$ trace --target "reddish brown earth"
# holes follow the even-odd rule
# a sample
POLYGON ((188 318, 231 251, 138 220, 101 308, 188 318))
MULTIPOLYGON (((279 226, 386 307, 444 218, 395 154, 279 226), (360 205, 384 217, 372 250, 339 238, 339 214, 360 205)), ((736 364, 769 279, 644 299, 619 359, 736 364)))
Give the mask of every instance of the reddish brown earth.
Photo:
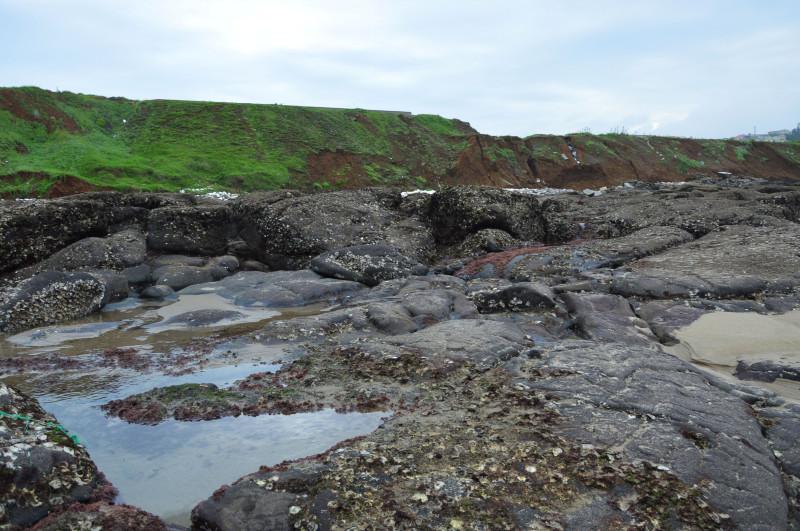
POLYGON ((80 128, 72 117, 48 103, 46 99, 40 99, 31 94, 8 88, 0 88, 0 109, 6 110, 15 116, 24 120, 39 123, 45 126, 48 132, 52 132, 59 128, 74 133, 80 132, 80 128), (29 109, 37 109, 34 113, 29 109))

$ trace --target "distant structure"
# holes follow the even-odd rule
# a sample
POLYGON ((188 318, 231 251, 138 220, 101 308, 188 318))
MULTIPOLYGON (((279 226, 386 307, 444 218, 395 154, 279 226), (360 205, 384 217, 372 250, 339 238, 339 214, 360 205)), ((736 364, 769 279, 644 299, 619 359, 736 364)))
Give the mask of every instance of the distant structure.
POLYGON ((800 122, 795 129, 782 129, 768 132, 764 134, 756 134, 755 129, 753 133, 741 134, 734 137, 735 140, 747 141, 756 140, 754 141, 777 142, 783 142, 800 140, 800 122))

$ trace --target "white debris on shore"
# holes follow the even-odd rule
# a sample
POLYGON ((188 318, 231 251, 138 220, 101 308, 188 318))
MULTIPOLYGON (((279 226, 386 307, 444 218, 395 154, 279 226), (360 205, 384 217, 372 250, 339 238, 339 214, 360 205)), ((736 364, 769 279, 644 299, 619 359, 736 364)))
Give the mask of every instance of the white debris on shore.
POLYGON ((543 187, 541 188, 505 188, 504 190, 512 192, 530 195, 541 196, 558 195, 568 193, 573 193, 574 190, 562 188, 543 187))
POLYGON ((240 194, 237 194, 225 191, 215 191, 208 188, 199 188, 195 189, 181 189, 179 193, 192 194, 204 198, 221 200, 222 201, 226 201, 238 198, 240 194))
POLYGON ((417 194, 425 194, 432 195, 436 193, 436 191, 435 190, 431 190, 415 189, 417 190, 407 191, 401 192, 401 197, 405 198, 406 197, 410 195, 417 194))

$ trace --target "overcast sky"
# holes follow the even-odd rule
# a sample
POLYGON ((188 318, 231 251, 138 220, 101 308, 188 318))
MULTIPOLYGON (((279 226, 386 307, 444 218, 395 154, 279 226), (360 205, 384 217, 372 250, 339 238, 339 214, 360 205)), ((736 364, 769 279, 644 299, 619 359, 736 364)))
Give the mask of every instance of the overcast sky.
POLYGON ((112 1, 0 0, 0 86, 38 85, 50 89, 143 99, 167 98, 369 108, 440 114, 465 120, 482 132, 493 134, 567 133, 589 128, 596 133, 624 127, 631 132, 722 138, 758 128, 759 132, 794 126, 800 121, 800 1, 571 1, 364 1, 150 0, 112 1))

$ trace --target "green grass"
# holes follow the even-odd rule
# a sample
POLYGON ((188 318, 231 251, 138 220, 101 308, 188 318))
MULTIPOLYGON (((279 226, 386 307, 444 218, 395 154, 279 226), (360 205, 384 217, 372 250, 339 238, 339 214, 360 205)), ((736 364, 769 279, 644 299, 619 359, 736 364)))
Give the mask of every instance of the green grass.
POLYGON ((677 153, 673 156, 677 161, 677 168, 679 172, 684 174, 689 173, 690 170, 703 168, 705 165, 704 161, 695 160, 686 155, 682 153, 677 153))
POLYGON ((433 115, 414 116, 389 112, 268 105, 158 100, 140 101, 51 92, 28 87, 0 90, 0 193, 26 194, 48 188, 55 176, 74 176, 97 186, 118 189, 175 191, 184 188, 238 189, 245 190, 281 188, 305 181, 311 184, 316 176, 308 176, 309 157, 325 151, 342 151, 386 162, 382 180, 393 181, 400 174, 409 175, 411 167, 424 167, 432 174, 447 172, 463 148, 468 130, 458 122, 433 115), (28 172, 45 175, 44 180, 18 177, 28 172))

